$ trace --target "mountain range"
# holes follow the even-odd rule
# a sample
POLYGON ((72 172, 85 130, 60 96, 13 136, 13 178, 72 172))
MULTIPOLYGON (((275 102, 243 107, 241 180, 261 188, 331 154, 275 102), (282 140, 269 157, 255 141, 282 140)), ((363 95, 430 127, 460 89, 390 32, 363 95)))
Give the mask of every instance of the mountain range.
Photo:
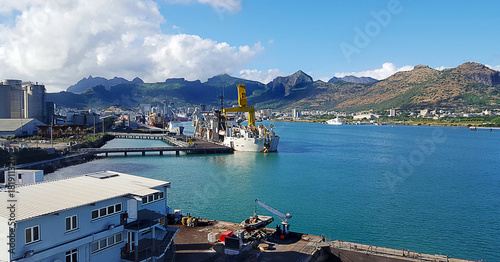
POLYGON ((75 84, 67 88, 67 91, 72 93, 79 94, 85 92, 88 88, 100 85, 104 86, 106 89, 119 84, 134 83, 144 83, 141 79, 137 77, 135 78, 131 81, 129 81, 123 78, 117 77, 112 78, 114 79, 108 79, 101 77, 95 77, 89 76, 88 78, 84 78, 75 84))
POLYGON ((188 81, 182 78, 169 78, 165 82, 145 83, 138 77, 131 81, 116 77, 109 80, 98 77, 84 78, 64 92, 47 94, 47 100, 66 107, 105 107, 113 105, 135 108, 141 103, 160 103, 167 100, 178 106, 190 106, 202 104, 220 105, 219 97, 224 95, 226 107, 237 103, 236 83, 245 83, 249 104, 255 105, 257 109, 270 108, 283 110, 294 108, 302 109, 351 111, 366 110, 384 110, 392 108, 414 110, 428 108, 435 108, 460 110, 469 108, 498 108, 500 103, 500 73, 481 64, 473 62, 467 62, 455 68, 436 70, 424 65, 417 65, 410 71, 401 71, 381 81, 372 78, 348 76, 341 78, 334 77, 327 82, 319 80, 315 81, 308 75, 300 70, 291 75, 277 78, 266 84, 234 77, 224 74, 210 78, 205 82, 197 81, 188 81))

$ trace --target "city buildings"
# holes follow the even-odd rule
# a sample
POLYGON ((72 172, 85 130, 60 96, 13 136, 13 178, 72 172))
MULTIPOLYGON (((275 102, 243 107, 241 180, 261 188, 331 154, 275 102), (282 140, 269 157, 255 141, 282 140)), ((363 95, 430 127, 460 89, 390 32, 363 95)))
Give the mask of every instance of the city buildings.
POLYGON ((168 182, 109 171, 105 171, 86 175, 16 187, 15 190, 4 189, 0 190, 0 202, 9 206, 0 209, 0 235, 9 236, 0 238, 0 261, 91 261, 108 261, 157 261, 172 255, 173 239, 179 228, 167 226, 167 216, 170 212, 167 202, 167 189, 171 187, 168 182))

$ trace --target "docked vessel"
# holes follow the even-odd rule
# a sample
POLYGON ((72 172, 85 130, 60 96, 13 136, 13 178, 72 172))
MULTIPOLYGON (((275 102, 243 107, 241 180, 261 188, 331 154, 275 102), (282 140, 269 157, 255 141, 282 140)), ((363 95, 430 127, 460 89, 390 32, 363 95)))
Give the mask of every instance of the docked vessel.
POLYGON ((179 135, 183 134, 184 127, 181 122, 182 121, 177 120, 173 120, 168 122, 168 132, 171 133, 176 133, 174 134, 179 135))
POLYGON ((260 152, 272 152, 277 151, 279 140, 279 136, 276 136, 274 132, 274 127, 271 123, 270 130, 264 125, 260 125, 257 127, 249 127, 241 125, 237 126, 228 127, 225 135, 223 141, 223 145, 230 147, 237 151, 260 152))
POLYGON ((344 121, 337 116, 336 118, 328 120, 329 121, 326 121, 327 124, 332 125, 343 125, 344 123, 344 121))
POLYGON ((195 126, 194 136, 200 138, 218 143, 232 148, 237 151, 260 152, 272 152, 277 151, 280 137, 275 134, 273 124, 268 127, 262 124, 258 126, 255 125, 255 112, 253 106, 247 106, 247 102, 244 83, 237 85, 238 91, 238 99, 239 107, 226 108, 221 111, 217 110, 210 112, 198 112, 193 118, 193 126, 195 126), (248 113, 248 126, 241 125, 241 120, 237 116, 238 113, 248 113))

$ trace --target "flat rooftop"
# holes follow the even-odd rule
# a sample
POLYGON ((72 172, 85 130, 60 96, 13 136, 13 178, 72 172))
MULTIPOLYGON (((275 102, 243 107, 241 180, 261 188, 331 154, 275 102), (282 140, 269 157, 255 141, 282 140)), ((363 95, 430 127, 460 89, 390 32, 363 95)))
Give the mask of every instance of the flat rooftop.
MULTIPOLYGON (((15 192, 11 192, 6 188, 0 190, 0 202, 16 204, 16 221, 20 221, 77 207, 90 204, 109 199, 125 196, 137 196, 141 197, 159 191, 154 189, 160 187, 170 187, 170 182, 142 177, 111 171, 105 171, 63 179, 25 185, 15 187, 15 192)), ((5 207, 0 210, 0 217, 8 218, 11 212, 5 207)))

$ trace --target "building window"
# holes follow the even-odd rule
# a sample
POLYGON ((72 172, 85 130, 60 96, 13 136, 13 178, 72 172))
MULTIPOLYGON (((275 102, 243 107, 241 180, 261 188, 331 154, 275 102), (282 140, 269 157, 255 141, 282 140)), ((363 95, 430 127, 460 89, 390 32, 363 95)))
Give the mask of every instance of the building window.
POLYGON ((122 211, 122 205, 121 203, 117 203, 117 204, 112 205, 98 209, 92 210, 91 216, 92 218, 92 220, 99 219, 99 218, 119 213, 122 211))
POLYGON ((122 234, 123 233, 119 233, 103 239, 101 239, 99 240, 91 243, 91 252, 94 253, 112 246, 117 244, 123 241, 122 234))
POLYGON ((78 228, 78 220, 77 215, 73 215, 75 216, 66 217, 66 231, 70 231, 74 230, 78 228))
POLYGON ((66 253, 66 257, 65 257, 66 262, 77 262, 78 253, 77 249, 72 249, 74 250, 68 251, 66 253))
POLYGON ((40 226, 37 225, 37 226, 26 228, 25 233, 25 238, 26 236, 25 243, 28 244, 39 241, 40 239, 40 226))
POLYGON ((152 194, 142 197, 142 201, 143 205, 146 204, 157 201, 163 199, 164 199, 164 192, 159 192, 152 194))

